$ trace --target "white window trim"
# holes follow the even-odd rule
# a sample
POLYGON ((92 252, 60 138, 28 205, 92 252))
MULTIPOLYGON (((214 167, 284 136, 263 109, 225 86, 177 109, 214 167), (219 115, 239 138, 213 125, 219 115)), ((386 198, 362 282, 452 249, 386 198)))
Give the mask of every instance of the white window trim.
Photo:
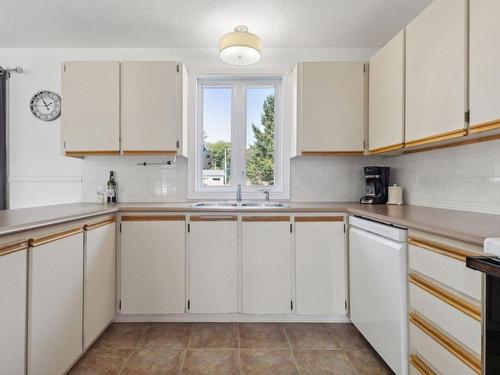
MULTIPOLYGON (((188 160, 188 182, 187 191, 189 200, 210 199, 235 199, 236 185, 227 187, 203 187, 201 183, 202 179, 197 177, 201 163, 201 148, 198 147, 201 140, 202 128, 201 113, 202 109, 198 105, 201 93, 201 83, 210 83, 222 85, 231 82, 250 81, 254 80, 260 84, 271 84, 276 85, 276 98, 275 127, 277 134, 275 146, 276 150, 275 185, 270 188, 271 198, 285 200, 290 198, 290 125, 290 120, 287 115, 289 91, 289 79, 285 72, 279 72, 255 73, 251 74, 244 72, 231 74, 214 72, 209 74, 192 72, 189 78, 189 101, 188 138, 190 154, 188 160)), ((242 182, 243 200, 263 199, 264 195, 260 192, 258 187, 247 187, 242 182)), ((231 134, 232 140, 245 138, 232 133, 239 127, 233 125, 231 134)), ((246 148, 236 144, 234 148, 241 151, 246 148)), ((244 155, 237 155, 233 153, 232 158, 244 158, 244 155)), ((246 122, 244 127, 239 125, 240 131, 246 131, 246 122)), ((231 165, 232 170, 235 174, 234 164, 231 165)))

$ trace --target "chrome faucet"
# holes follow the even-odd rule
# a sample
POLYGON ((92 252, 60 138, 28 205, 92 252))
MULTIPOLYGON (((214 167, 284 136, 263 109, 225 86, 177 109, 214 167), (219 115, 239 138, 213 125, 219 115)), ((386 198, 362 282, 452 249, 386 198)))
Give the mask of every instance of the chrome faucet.
POLYGON ((236 200, 237 202, 241 202, 242 200, 242 189, 241 184, 238 184, 236 194, 236 200))
POLYGON ((263 188, 258 190, 262 191, 265 196, 265 199, 266 203, 269 203, 270 199, 270 193, 269 189, 265 188, 263 188))

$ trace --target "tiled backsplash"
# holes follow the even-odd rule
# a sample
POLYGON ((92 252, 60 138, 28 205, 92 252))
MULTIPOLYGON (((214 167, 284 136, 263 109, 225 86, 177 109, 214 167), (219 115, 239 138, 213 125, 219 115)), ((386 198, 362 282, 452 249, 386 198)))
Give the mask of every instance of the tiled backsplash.
MULTIPOLYGON (((500 214, 500 140, 394 157, 360 157, 294 158, 291 162, 291 200, 298 202, 307 202, 358 201, 364 191, 363 167, 367 165, 391 166, 391 182, 403 186, 405 203, 410 204, 500 214)), ((108 181, 110 169, 116 171, 119 190, 119 200, 123 202, 179 202, 187 200, 187 159, 179 158, 174 166, 137 166, 138 163, 146 161, 157 162, 166 159, 158 158, 130 157, 97 157, 84 159, 83 178, 83 201, 94 202, 97 198, 97 191, 108 181)))
POLYGON ((163 162, 169 159, 154 157, 93 157, 84 159, 83 168, 83 202, 95 202, 97 198, 97 192, 105 185, 109 178, 109 171, 116 171, 116 176, 118 187, 118 200, 124 202, 177 202, 186 200, 187 162, 185 158, 177 158, 175 165, 157 165, 145 166, 136 164, 147 162, 163 162))
POLYGON ((384 159, 391 168, 391 183, 396 183, 404 187, 404 201, 408 204, 492 213, 500 213, 500 141, 485 142, 450 148, 424 152, 384 159))

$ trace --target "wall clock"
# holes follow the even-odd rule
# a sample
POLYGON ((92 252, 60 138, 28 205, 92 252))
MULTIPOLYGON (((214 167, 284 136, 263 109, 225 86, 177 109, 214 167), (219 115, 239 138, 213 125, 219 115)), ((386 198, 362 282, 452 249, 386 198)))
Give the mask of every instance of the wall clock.
POLYGON ((60 116, 61 110, 61 99, 59 95, 53 92, 49 91, 40 91, 34 94, 30 102, 30 108, 33 115, 38 118, 44 121, 52 121, 56 119, 60 116))

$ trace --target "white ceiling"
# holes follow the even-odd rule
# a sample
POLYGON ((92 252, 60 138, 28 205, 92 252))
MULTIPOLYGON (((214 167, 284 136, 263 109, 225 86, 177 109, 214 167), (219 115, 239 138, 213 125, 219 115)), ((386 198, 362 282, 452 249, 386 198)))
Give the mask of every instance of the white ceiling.
POLYGON ((433 0, 44 0, 0 0, 0 47, 148 47, 171 48, 205 48, 216 47, 221 36, 240 24, 248 26, 251 31, 262 37, 264 47, 378 47, 385 43, 433 0))

